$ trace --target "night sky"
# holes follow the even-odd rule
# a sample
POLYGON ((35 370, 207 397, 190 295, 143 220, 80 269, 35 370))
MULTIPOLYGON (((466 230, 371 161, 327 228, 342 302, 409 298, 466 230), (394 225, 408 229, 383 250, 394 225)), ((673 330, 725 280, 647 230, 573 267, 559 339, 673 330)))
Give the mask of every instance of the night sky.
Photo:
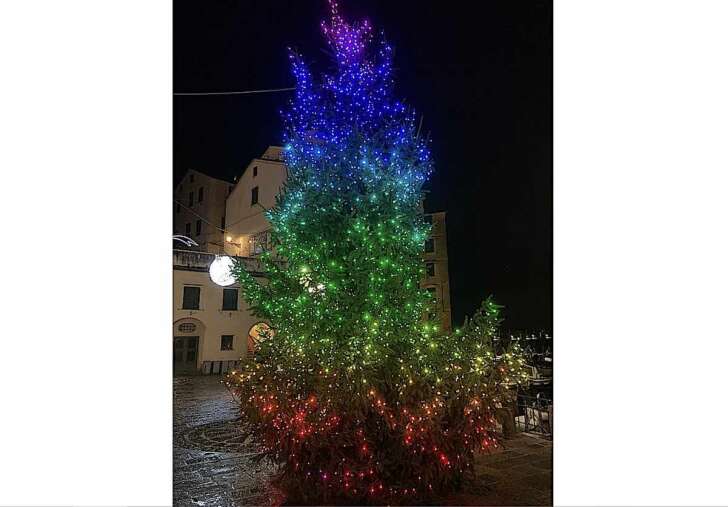
MULTIPOLYGON (((426 188, 430 191, 426 204, 427 211, 446 211, 453 325, 458 325, 491 293, 504 308, 504 330, 552 331, 552 258, 552 4, 546 1, 489 0, 472 7, 466 1, 418 0, 339 0, 341 13, 349 19, 367 17, 377 29, 382 29, 395 48, 396 94, 424 115, 423 131, 431 133, 435 172, 426 188)), ((278 88, 293 86, 285 47, 294 46, 316 64, 329 65, 319 25, 326 12, 326 0, 174 0, 174 92, 224 91, 278 88)), ((239 174, 253 157, 260 156, 267 146, 281 143, 281 123, 278 111, 284 107, 290 92, 257 95, 192 97, 174 97, 174 183, 190 168, 228 180, 239 174)))

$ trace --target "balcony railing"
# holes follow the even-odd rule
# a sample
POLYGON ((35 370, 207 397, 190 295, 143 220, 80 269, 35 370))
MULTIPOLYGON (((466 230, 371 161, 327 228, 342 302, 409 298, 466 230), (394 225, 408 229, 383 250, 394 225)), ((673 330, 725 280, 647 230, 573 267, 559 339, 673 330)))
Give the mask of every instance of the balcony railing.
MULTIPOLYGON (((186 269, 192 271, 208 271, 211 264, 217 255, 212 253, 196 251, 173 249, 173 266, 177 269, 186 269)), ((264 268, 262 263, 259 258, 243 257, 233 256, 234 259, 244 264, 247 271, 257 275, 264 273, 264 268)))
POLYGON ((553 403, 551 399, 539 395, 535 397, 523 395, 519 395, 517 400, 516 427, 517 431, 539 434, 551 439, 553 432, 553 403))

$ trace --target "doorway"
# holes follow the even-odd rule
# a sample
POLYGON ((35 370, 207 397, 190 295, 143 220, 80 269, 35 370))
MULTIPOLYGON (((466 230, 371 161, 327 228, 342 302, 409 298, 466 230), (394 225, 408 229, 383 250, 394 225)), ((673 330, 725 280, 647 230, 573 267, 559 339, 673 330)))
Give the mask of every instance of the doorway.
POLYGON ((197 373, 197 365, 199 336, 175 336, 173 348, 173 371, 174 375, 192 375, 197 373))

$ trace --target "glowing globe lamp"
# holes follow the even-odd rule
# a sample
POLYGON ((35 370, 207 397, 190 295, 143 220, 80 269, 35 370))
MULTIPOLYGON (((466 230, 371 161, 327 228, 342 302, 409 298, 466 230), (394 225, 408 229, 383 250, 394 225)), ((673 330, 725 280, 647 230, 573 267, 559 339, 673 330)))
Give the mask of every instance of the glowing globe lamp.
POLYGON ((235 283, 235 278, 231 271, 233 266, 233 259, 228 256, 216 256, 215 260, 211 263, 209 270, 209 274, 212 281, 218 285, 223 286, 228 286, 235 283))

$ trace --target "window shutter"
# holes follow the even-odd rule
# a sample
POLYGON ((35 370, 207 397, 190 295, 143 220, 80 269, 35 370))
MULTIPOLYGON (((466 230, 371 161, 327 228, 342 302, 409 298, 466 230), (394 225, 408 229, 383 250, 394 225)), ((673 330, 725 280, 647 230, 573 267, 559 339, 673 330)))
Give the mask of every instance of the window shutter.
POLYGON ((183 309, 199 309, 200 289, 199 287, 184 287, 183 298, 183 309))
POLYGON ((430 238, 426 240, 425 245, 425 252, 428 253, 433 253, 435 249, 434 240, 433 238, 430 238))
POLYGON ((224 288, 223 291, 223 310, 232 310, 230 311, 238 310, 238 289, 234 288, 224 288))

